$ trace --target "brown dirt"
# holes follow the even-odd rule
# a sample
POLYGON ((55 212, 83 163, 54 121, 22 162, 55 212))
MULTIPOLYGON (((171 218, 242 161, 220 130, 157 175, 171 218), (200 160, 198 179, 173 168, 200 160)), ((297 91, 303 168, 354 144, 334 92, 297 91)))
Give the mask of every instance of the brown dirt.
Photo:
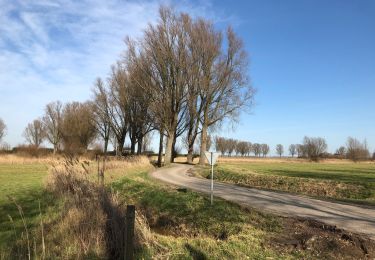
POLYGON ((354 234, 338 228, 313 220, 289 218, 284 218, 283 223, 283 229, 280 233, 272 235, 267 246, 268 246, 282 253, 304 252, 308 254, 310 259, 375 259, 375 241, 363 235, 354 234))

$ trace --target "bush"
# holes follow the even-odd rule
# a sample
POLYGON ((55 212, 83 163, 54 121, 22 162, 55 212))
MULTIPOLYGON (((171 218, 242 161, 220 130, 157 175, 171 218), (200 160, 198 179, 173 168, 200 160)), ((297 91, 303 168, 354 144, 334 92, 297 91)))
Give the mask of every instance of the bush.
POLYGON ((13 148, 12 152, 22 156, 29 157, 41 157, 50 155, 53 153, 53 149, 48 148, 44 148, 38 147, 34 145, 20 145, 14 148, 13 148))

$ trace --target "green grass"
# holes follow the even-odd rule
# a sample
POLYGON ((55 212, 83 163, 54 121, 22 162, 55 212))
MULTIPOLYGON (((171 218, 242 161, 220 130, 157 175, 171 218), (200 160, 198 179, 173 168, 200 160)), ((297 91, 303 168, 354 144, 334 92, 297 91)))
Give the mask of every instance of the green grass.
MULTIPOLYGON (((375 164, 365 163, 312 163, 306 162, 302 163, 290 162, 241 162, 221 163, 216 168, 216 179, 220 181, 239 184, 247 186, 298 193, 320 197, 339 199, 362 203, 375 204, 375 164)), ((205 177, 209 175, 209 169, 205 168, 198 168, 198 173, 205 177)))
POLYGON ((160 246, 151 246, 138 252, 138 258, 156 256, 163 258, 178 259, 191 259, 195 257, 202 257, 200 259, 264 259, 268 257, 278 259, 301 257, 290 254, 282 256, 263 245, 269 234, 280 231, 281 223, 277 217, 242 208, 237 205, 217 199, 212 207, 208 198, 197 193, 188 191, 181 192, 149 179, 148 174, 144 172, 130 175, 114 182, 111 187, 114 191, 119 192, 122 200, 136 205, 146 215, 155 234, 155 238, 160 246))
POLYGON ((50 207, 56 205, 51 195, 44 190, 43 185, 43 180, 47 175, 48 169, 47 165, 36 163, 31 164, 0 164, 0 244, 0 256, 5 254, 9 249, 20 237, 21 233, 25 231, 19 212, 15 203, 11 201, 8 196, 14 199, 22 208, 24 214, 28 229, 33 230, 31 229, 40 223, 40 213, 42 213, 45 217, 51 209, 50 207), (9 217, 13 218, 13 223, 11 222, 9 217), (40 202, 41 211, 39 211, 39 204, 40 202))

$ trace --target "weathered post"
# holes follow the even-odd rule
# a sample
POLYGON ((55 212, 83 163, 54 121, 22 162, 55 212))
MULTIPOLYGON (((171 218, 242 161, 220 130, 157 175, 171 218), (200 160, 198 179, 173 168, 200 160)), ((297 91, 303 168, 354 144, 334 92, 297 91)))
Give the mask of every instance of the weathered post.
POLYGON ((96 154, 96 159, 98 168, 96 169, 98 170, 97 174, 98 180, 98 184, 100 181, 100 161, 99 156, 100 155, 96 154))
POLYGON ((106 158, 104 157, 103 156, 103 160, 101 174, 101 185, 104 186, 104 181, 105 167, 105 162, 106 158))
POLYGON ((134 235, 135 215, 135 206, 133 205, 127 205, 126 215, 125 232, 125 260, 133 260, 133 253, 134 239, 134 235))
POLYGON ((213 157, 213 152, 211 152, 211 158, 210 162, 211 166, 211 205, 213 205, 213 164, 214 166, 213 157))

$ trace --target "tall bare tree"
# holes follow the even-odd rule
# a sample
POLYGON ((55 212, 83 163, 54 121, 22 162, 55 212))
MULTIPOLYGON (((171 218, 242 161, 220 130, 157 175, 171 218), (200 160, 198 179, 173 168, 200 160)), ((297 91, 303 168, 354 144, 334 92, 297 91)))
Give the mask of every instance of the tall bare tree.
POLYGON ((54 154, 57 152, 61 143, 61 131, 62 109, 62 103, 59 101, 55 101, 57 102, 52 102, 46 105, 45 110, 45 114, 43 117, 42 121, 44 125, 45 135, 46 139, 53 145, 53 150, 54 154))
POLYGON ((169 164, 172 158, 172 150, 178 124, 180 120, 182 109, 186 100, 186 85, 187 81, 186 72, 186 41, 187 35, 184 29, 182 15, 176 15, 171 8, 161 8, 159 13, 160 17, 159 21, 157 25, 149 25, 146 31, 142 42, 141 43, 142 49, 140 53, 142 63, 142 70, 146 77, 150 80, 150 84, 146 84, 145 90, 150 98, 150 108, 153 117, 161 132, 166 134, 167 138, 164 163, 169 164))
POLYGON ((236 153, 241 155, 243 157, 247 152, 248 147, 248 143, 243 141, 238 141, 236 147, 236 153))
POLYGON ((217 124, 224 120, 225 118, 236 119, 241 108, 248 107, 252 104, 254 94, 254 90, 248 82, 247 73, 247 66, 248 62, 246 53, 243 47, 243 43, 229 27, 226 34, 227 48, 223 48, 222 36, 220 32, 216 32, 212 24, 202 21, 202 28, 207 31, 207 40, 202 42, 201 46, 197 43, 205 54, 205 59, 202 63, 201 76, 201 90, 200 94, 203 105, 201 122, 202 126, 200 154, 200 164, 204 164, 205 160, 204 155, 206 148, 207 131, 210 126, 217 124))
POLYGON ((260 158, 261 152, 261 144, 257 143, 254 143, 252 146, 252 150, 255 156, 259 156, 260 158))
POLYGON ((225 138, 217 136, 215 138, 215 148, 218 153, 220 151, 222 156, 224 156, 227 150, 225 142, 226 141, 225 138))
POLYGON ((109 91, 108 95, 109 103, 109 113, 110 118, 109 122, 114 135, 117 141, 116 148, 116 155, 122 155, 126 137, 129 129, 129 84, 130 86, 128 75, 126 69, 125 64, 118 62, 111 67, 111 73, 109 79, 109 91))
POLYGON ((307 157, 314 161, 316 161, 326 152, 327 148, 327 144, 324 138, 318 137, 309 137, 305 136, 303 141, 303 145, 305 153, 306 153, 307 157))
POLYGON ((269 145, 265 144, 261 144, 261 151, 263 155, 263 157, 266 157, 270 150, 270 149, 269 145))
POLYGON ((104 146, 103 148, 104 154, 107 153, 110 136, 111 128, 110 104, 109 96, 103 81, 101 78, 97 78, 95 82, 93 92, 94 96, 94 100, 92 104, 93 110, 93 120, 94 120, 97 132, 104 141, 104 146))
POLYGON ((289 147, 289 152, 292 156, 293 158, 294 156, 297 152, 297 146, 295 144, 291 144, 289 147))
POLYGON ((230 138, 226 140, 227 151, 229 156, 231 156, 234 151, 235 151, 237 144, 237 140, 230 138))
POLYGON ((336 151, 336 154, 341 157, 344 158, 346 153, 346 148, 344 146, 340 146, 336 151))
POLYGON ((5 135, 6 133, 6 125, 2 119, 0 117, 0 142, 1 140, 5 135))
POLYGON ((62 115, 61 132, 64 149, 69 152, 76 153, 85 152, 89 144, 95 139, 96 135, 96 130, 95 123, 93 120, 92 109, 92 105, 88 103, 73 102, 65 104, 62 115))
POLYGON ((28 124, 24 131, 23 135, 28 143, 36 147, 39 147, 43 141, 45 137, 45 131, 44 126, 41 119, 37 119, 30 123, 28 124))
POLYGON ((357 139, 352 137, 348 137, 347 144, 347 157, 352 160, 355 161, 364 160, 369 158, 370 156, 369 150, 368 149, 366 140, 362 142, 361 142, 357 139))
POLYGON ((276 147, 276 153, 281 157, 284 152, 284 149, 283 145, 279 144, 277 144, 276 147))

